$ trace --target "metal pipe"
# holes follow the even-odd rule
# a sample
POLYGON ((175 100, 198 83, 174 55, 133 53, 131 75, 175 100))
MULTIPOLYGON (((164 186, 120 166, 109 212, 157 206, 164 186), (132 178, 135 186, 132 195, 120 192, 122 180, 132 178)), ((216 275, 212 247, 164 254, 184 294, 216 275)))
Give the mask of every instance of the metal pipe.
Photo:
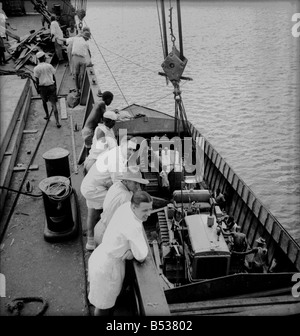
POLYGON ((163 36, 164 52, 164 58, 166 58, 168 54, 168 45, 167 41, 166 24, 165 15, 164 0, 161 0, 162 19, 163 31, 163 36))
POLYGON ((180 0, 177 0, 177 8, 178 24, 179 39, 180 53, 180 58, 182 61, 184 57, 183 54, 183 44, 182 33, 181 16, 180 4, 180 0))

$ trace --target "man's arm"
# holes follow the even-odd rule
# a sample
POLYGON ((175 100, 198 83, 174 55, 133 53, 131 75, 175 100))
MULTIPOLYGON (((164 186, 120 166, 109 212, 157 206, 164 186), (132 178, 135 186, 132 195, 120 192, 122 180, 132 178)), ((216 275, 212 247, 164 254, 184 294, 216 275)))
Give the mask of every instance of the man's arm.
POLYGON ((97 141, 101 139, 103 143, 106 141, 105 138, 105 134, 102 130, 98 128, 96 131, 96 137, 97 141))
POLYGON ((93 119, 96 125, 99 123, 103 121, 103 115, 106 109, 106 106, 104 102, 102 101, 98 102, 100 103, 95 103, 95 104, 91 112, 91 115, 93 112, 93 119))

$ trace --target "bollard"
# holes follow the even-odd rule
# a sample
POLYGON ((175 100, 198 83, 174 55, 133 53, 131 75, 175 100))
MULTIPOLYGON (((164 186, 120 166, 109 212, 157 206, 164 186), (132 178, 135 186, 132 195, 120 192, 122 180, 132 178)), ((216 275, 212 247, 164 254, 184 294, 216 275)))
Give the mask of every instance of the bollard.
POLYGON ((44 235, 45 240, 50 241, 57 241, 63 238, 64 239, 71 237, 75 234, 77 227, 77 223, 73 219, 73 215, 71 203, 72 188, 69 179, 63 176, 53 176, 44 179, 39 183, 39 187, 42 192, 46 217, 44 235))
POLYGON ((68 150, 61 148, 54 148, 42 154, 45 161, 46 167, 47 177, 56 176, 63 176, 69 178, 70 176, 69 160, 68 159, 69 154, 70 154, 68 150))

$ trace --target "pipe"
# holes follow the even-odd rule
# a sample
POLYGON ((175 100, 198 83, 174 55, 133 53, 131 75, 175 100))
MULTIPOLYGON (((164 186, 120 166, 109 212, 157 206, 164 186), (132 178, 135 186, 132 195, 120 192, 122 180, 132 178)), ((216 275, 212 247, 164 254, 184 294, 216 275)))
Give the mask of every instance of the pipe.
POLYGON ((182 60, 184 59, 183 52, 183 44, 182 33, 181 16, 180 4, 180 0, 177 0, 177 8, 178 24, 179 39, 180 51, 180 59, 182 60))
POLYGON ((163 35, 164 51, 164 58, 166 58, 168 54, 168 45, 167 41, 166 24, 165 15, 164 0, 161 0, 162 19, 163 31, 163 35))

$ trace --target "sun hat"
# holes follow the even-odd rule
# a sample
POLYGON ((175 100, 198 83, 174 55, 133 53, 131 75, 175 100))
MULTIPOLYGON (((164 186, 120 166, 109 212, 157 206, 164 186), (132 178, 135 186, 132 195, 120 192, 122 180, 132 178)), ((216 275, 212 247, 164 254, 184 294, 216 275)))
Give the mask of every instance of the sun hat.
POLYGON ((90 39, 91 35, 92 34, 88 31, 83 31, 82 34, 83 37, 90 39))
POLYGON ((82 32, 86 31, 91 32, 89 27, 86 26, 82 28, 82 32))
POLYGON ((113 120, 117 120, 117 114, 113 111, 106 111, 103 115, 104 118, 113 120))
POLYGON ((142 175, 140 171, 136 169, 131 169, 133 168, 129 167, 126 172, 124 172, 120 174, 117 176, 117 180, 127 180, 136 182, 142 184, 147 184, 150 182, 147 180, 142 178, 142 175))
POLYGON ((46 55, 45 54, 43 51, 38 51, 40 52, 37 52, 36 56, 38 59, 46 55))

